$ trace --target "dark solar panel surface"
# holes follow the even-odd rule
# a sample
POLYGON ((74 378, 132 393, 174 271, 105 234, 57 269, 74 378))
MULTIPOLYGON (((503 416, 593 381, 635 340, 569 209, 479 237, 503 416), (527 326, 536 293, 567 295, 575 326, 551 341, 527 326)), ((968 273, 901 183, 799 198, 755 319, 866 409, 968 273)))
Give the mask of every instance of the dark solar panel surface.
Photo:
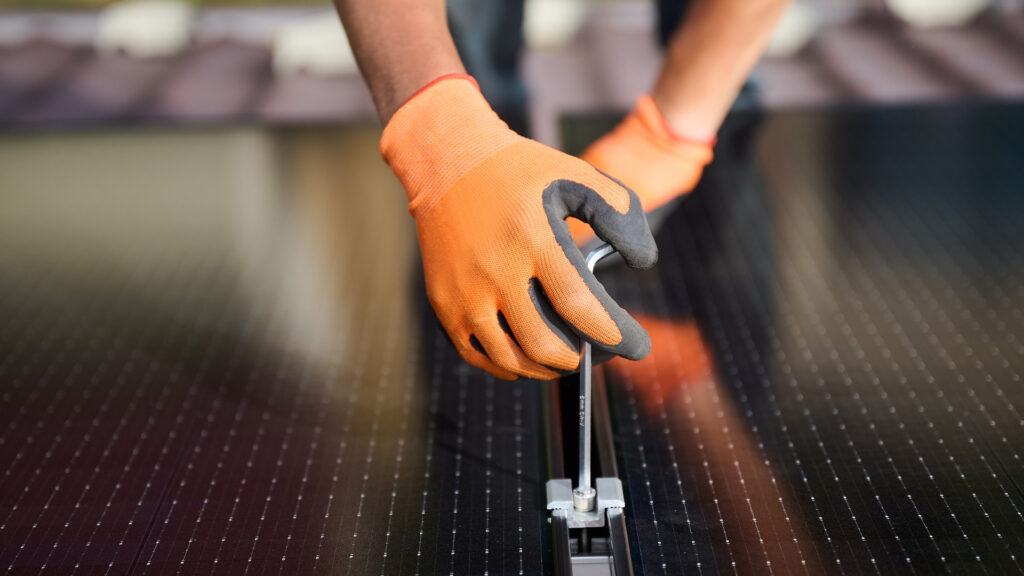
POLYGON ((696 193, 666 223, 660 235, 661 263, 640 281, 621 271, 608 277, 619 297, 630 301, 653 337, 653 352, 645 362, 615 362, 608 368, 635 561, 645 574, 714 573, 782 574, 817 573, 1013 574, 1021 572, 1024 559, 1024 465, 1024 389, 1021 384, 1024 281, 1024 205, 1021 201, 1024 110, 1018 107, 774 115, 765 125, 755 160, 741 122, 724 131, 716 161, 696 193))
MULTIPOLYGON (((127 306, 119 299, 91 302, 78 299, 68 279, 6 262, 4 267, 3 398, 5 420, 0 443, 4 472, 0 494, 0 555, 7 573, 224 573, 483 574, 540 573, 544 562, 538 410, 534 384, 499 385, 461 367, 442 338, 413 343, 422 349, 399 350, 410 330, 396 310, 376 309, 352 353, 320 369, 309 358, 281 353, 266 341, 276 338, 265 316, 235 317, 228 292, 200 293, 196 288, 165 282, 157 272, 136 270, 137 288, 148 289, 170 309, 168 317, 154 318, 152 309, 127 306)), ((191 270, 192 279, 207 290, 219 279, 217 269, 191 270)))
MULTIPOLYGON (((127 211, 133 196, 92 209, 70 195, 41 215, 26 212, 33 199, 12 193, 0 232, 0 460, 0 565, 10 573, 153 573, 539 574, 550 566, 543 500, 543 432, 537 385, 496 383, 461 365, 426 312, 397 215, 401 196, 377 158, 372 130, 353 143, 328 133, 287 132, 278 142, 288 160, 271 207, 294 221, 262 220, 249 204, 224 212, 271 229, 310 231, 306 249, 284 234, 269 241, 208 235, 198 215, 170 232, 127 211), (338 297, 334 303, 298 280, 310 271, 338 297), (341 330, 318 332, 326 316, 344 317, 341 330)), ((655 350, 643 363, 611 363, 607 372, 634 562, 639 573, 1017 573, 1024 548, 1023 392, 1019 374, 1024 361, 1024 240, 1020 230, 1024 110, 1015 106, 773 114, 762 123, 732 120, 701 187, 664 223, 659 267, 643 274, 607 268, 602 277, 650 330, 655 350)), ((158 221, 181 218, 169 204, 158 221)))
MULTIPOLYGON (((417 273, 400 192, 377 155, 375 130, 357 131, 355 137, 314 130, 279 137, 287 172, 274 208, 283 219, 259 232, 277 234, 284 228, 318 229, 315 214, 325 215, 338 242, 319 237, 313 286, 336 296, 312 301, 312 315, 287 320, 309 301, 298 282, 310 282, 291 262, 316 256, 303 249, 287 250, 280 234, 261 250, 258 236, 241 247, 257 257, 256 269, 240 270, 239 253, 216 241, 216 227, 233 228, 238 222, 202 223, 209 215, 187 212, 183 225, 172 203, 148 223, 137 203, 147 189, 125 190, 135 196, 103 204, 104 192, 92 191, 101 208, 91 216, 62 219, 60 207, 39 218, 22 207, 38 200, 11 193, 8 204, 30 227, 6 218, 0 237, 0 413, 0 566, 10 574, 308 574, 539 574, 548 560, 544 518, 539 390, 536 383, 499 383, 461 363, 426 311, 417 273), (328 315, 344 319, 318 343, 310 343, 328 315), (182 224, 161 241, 159 220, 182 224), (274 287, 282 277, 300 297, 274 287), (348 193, 363 194, 340 205, 329 203, 348 193), (274 266, 275 253, 283 254, 284 272, 274 266), (312 166, 323 153, 328 172, 312 166), (349 175, 343 184, 333 179, 335 169, 349 175), (308 212, 296 222, 285 215, 308 212)), ((217 205, 180 190, 195 212, 217 213, 217 205)), ((176 165, 155 173, 196 170, 187 154, 176 154, 176 165)), ((58 201, 71 211, 88 210, 68 196, 58 201)), ((253 143, 232 149, 230 140, 220 144, 239 155, 253 143)), ((95 169, 126 171, 118 162, 95 169)), ((129 158, 153 171, 141 154, 129 158)), ((135 135, 137 149, 154 144, 135 135)))

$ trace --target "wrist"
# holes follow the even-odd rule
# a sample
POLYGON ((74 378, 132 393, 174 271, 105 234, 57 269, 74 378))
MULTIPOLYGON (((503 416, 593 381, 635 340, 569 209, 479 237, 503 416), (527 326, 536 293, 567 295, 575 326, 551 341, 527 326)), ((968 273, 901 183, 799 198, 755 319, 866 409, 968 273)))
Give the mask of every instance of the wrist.
POLYGON ((417 94, 431 84, 442 78, 462 75, 468 77, 464 68, 459 61, 451 61, 446 58, 436 62, 428 62, 423 65, 411 70, 403 70, 402 73, 391 78, 382 86, 378 85, 373 93, 375 103, 382 125, 387 125, 396 112, 417 94))
POLYGON ((449 32, 444 0, 435 0, 412 2, 337 0, 337 4, 349 35, 355 56, 371 93, 382 124, 386 125, 395 111, 419 89, 435 78, 452 73, 464 73, 465 69, 449 32))
POLYGON ((675 132, 650 96, 642 95, 637 101, 633 109, 613 131, 593 144, 583 153, 582 158, 596 167, 618 179, 638 195, 645 211, 655 210, 674 198, 693 189, 699 179, 704 167, 712 160, 714 140, 713 136, 701 142, 675 132))
POLYGON ((448 74, 434 79, 416 91, 397 110, 384 128, 380 146, 382 155, 404 186, 409 200, 409 209, 415 218, 425 213, 465 174, 478 164, 521 139, 502 122, 486 102, 472 77, 464 74, 448 74))
POLYGON ((700 111, 699 107, 678 105, 673 99, 666 97, 656 89, 649 97, 651 105, 664 129, 665 134, 681 142, 696 144, 704 144, 713 146, 716 140, 717 122, 700 111))
POLYGON ((671 107, 666 114, 666 108, 661 106, 654 95, 642 95, 637 101, 632 114, 641 124, 650 138, 659 142, 668 147, 713 147, 717 139, 714 131, 707 128, 698 130, 691 124, 684 123, 680 127, 680 123, 674 120, 679 114, 673 115, 671 107))

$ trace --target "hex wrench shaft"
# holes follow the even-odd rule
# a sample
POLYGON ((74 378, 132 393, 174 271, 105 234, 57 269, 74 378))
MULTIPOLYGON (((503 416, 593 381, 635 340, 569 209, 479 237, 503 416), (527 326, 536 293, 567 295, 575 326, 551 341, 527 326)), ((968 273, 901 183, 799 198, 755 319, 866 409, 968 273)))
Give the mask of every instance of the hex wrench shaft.
MULTIPOLYGON (((592 355, 591 344, 584 339, 581 339, 581 356, 579 368, 580 380, 578 411, 579 455, 579 476, 577 488, 573 492, 574 507, 578 510, 585 511, 593 510, 596 505, 596 492, 592 486, 591 477, 591 430, 592 408, 592 355)), ((598 262, 615 251, 613 247, 607 244, 603 244, 588 254, 586 258, 586 263, 589 270, 593 272, 598 262)))

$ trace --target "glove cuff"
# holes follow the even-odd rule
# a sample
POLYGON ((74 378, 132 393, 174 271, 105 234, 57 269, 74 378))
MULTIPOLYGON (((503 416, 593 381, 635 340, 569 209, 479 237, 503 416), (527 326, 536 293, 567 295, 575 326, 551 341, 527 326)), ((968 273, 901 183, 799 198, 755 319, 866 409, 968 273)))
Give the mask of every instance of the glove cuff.
POLYGON ((409 202, 409 212, 417 218, 423 215, 463 176, 481 162, 522 139, 503 123, 486 102, 473 78, 464 74, 454 74, 440 77, 421 89, 399 108, 384 129, 380 144, 381 154, 405 188, 409 202))
POLYGON ((699 141, 678 135, 672 129, 651 96, 644 94, 639 97, 632 111, 622 123, 642 133, 648 141, 673 155, 686 157, 696 162, 702 166, 710 162, 713 154, 712 149, 716 142, 715 137, 708 141, 699 141))

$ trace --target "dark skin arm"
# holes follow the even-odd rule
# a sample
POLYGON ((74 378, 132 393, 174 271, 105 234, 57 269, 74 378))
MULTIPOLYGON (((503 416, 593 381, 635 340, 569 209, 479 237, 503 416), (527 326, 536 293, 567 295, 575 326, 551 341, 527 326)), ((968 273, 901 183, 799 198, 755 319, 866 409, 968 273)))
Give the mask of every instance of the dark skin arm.
POLYGON ((444 0, 334 0, 343 22, 357 62, 371 92, 382 123, 386 125, 396 110, 418 90, 433 80, 445 74, 465 72, 449 31, 444 0))
MULTIPOLYGON (((676 133, 697 140, 709 140, 716 132, 736 95, 762 52, 789 0, 697 0, 671 41, 661 73, 652 91, 653 98, 676 133)), ((335 0, 358 63, 369 87, 382 122, 386 124, 396 110, 419 89, 444 74, 465 72, 449 31, 444 0, 335 0)))
MULTIPOLYGON (((447 204, 461 206, 436 220, 417 220, 429 292, 447 331, 459 335, 460 352, 467 361, 501 378, 554 376, 546 366, 574 367, 574 355, 543 323, 518 297, 514 287, 535 270, 545 270, 546 280, 563 287, 553 305, 574 318, 578 327, 612 323, 604 340, 609 346, 630 345, 620 349, 638 357, 648 345, 642 329, 636 325, 628 342, 606 310, 619 310, 630 331, 629 317, 612 302, 603 309, 577 306, 582 298, 596 300, 578 273, 551 268, 550 263, 566 260, 539 250, 517 268, 499 253, 468 247, 498 228, 513 238, 533 217, 540 231, 532 235, 548 242, 553 235, 543 233, 544 218, 534 213, 537 197, 529 195, 559 176, 532 183, 533 191, 517 190, 518 181, 530 179, 521 171, 503 169, 523 164, 512 152, 528 150, 537 157, 535 163, 551 162, 562 171, 598 178, 590 189, 603 187, 625 196, 638 226, 627 230, 635 244, 622 247, 649 247, 649 258, 637 262, 652 261, 656 252, 637 197, 610 180, 606 181, 584 162, 527 142, 517 148, 518 137, 510 133, 471 89, 469 98, 462 98, 452 83, 443 83, 393 121, 398 110, 421 89, 443 75, 465 73, 449 31, 445 0, 335 0, 357 61, 369 87, 385 130, 382 150, 412 199, 425 197, 437 211, 442 195, 453 192, 458 199, 447 204), (459 145, 459 138, 475 130, 489 138, 491 148, 480 166, 488 166, 502 188, 494 197, 509 204, 506 212, 478 208, 479 215, 493 216, 492 229, 475 228, 468 223, 469 193, 461 197, 458 184, 468 173, 462 161, 474 154, 475 146, 459 145), (440 295, 461 294, 460 287, 449 282, 464 267, 477 273, 465 272, 466 278, 478 279, 485 266, 519 275, 499 278, 492 283, 462 282, 463 287, 480 288, 481 298, 446 301, 440 295), (526 332, 533 353, 526 353, 495 324, 494 303, 521 311, 512 317, 511 329, 526 332), (484 336, 493 357, 470 343, 475 331, 484 336), (433 177, 451 172, 453 180, 438 188, 433 177), (446 253, 445 238, 458 240, 454 255, 446 253), (426 265, 428 251, 434 268, 445 272, 431 275, 426 265), (549 335, 556 342, 545 348, 536 345, 549 335), (444 144, 420 137, 445 134, 444 144), (449 157, 435 147, 457 151, 449 157), (409 147, 419 141, 423 149, 409 147)), ((710 139, 769 36, 785 0, 698 0, 684 26, 674 39, 653 97, 673 131, 694 139, 710 139)), ((607 237, 619 232, 606 222, 607 237)))

